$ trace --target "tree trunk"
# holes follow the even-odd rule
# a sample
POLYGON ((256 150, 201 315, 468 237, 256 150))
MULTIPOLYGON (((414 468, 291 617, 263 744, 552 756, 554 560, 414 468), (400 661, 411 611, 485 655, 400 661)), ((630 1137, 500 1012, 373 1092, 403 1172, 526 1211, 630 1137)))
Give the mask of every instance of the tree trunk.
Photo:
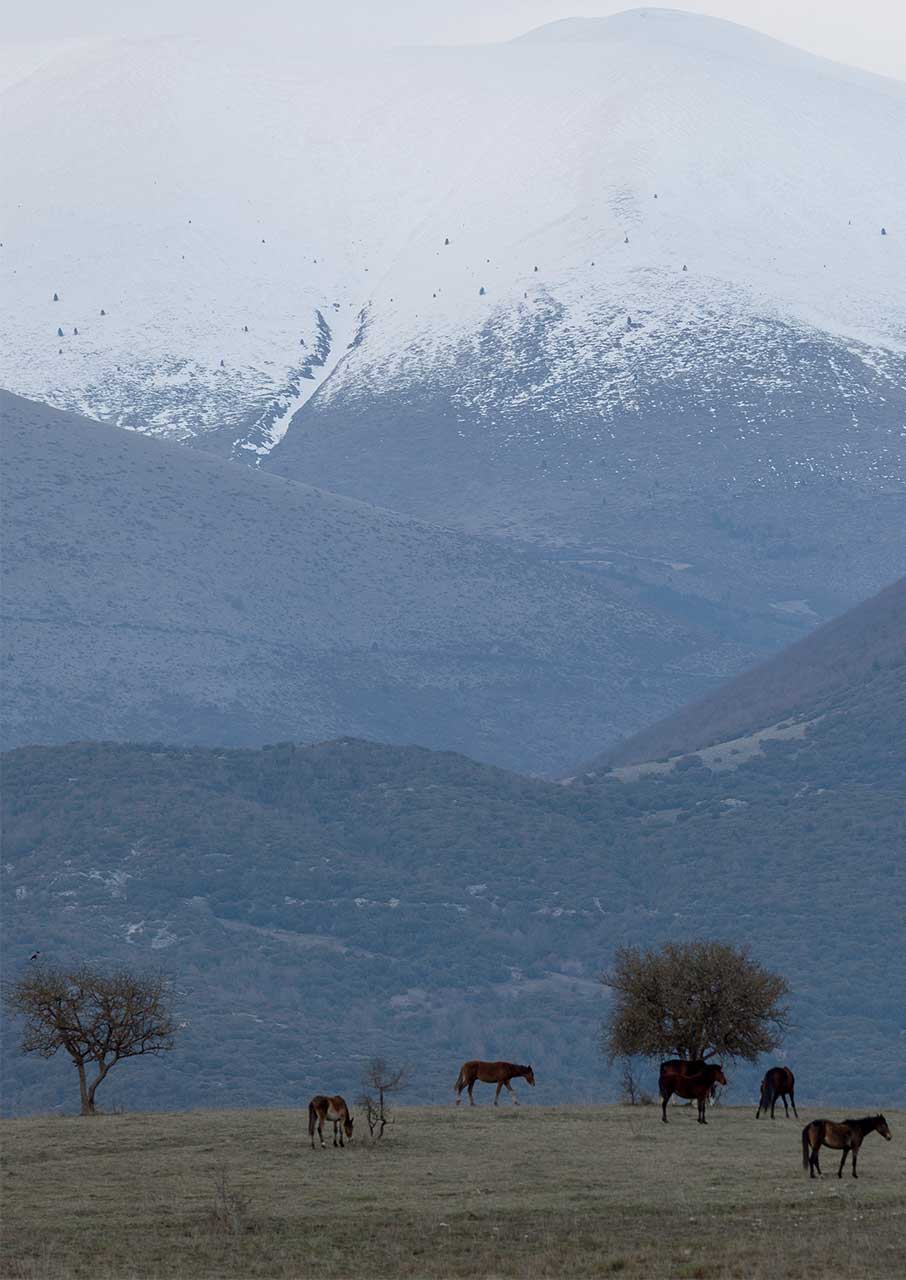
POLYGON ((84 1063, 76 1059, 76 1064, 79 1076, 81 1107, 80 1114, 84 1116, 96 1114, 94 1106, 93 1095, 93 1088, 89 1094, 87 1084, 84 1063))
POLYGON ((87 1098, 89 1109, 87 1113, 83 1110, 83 1114, 96 1114, 94 1099, 97 1088, 107 1074, 109 1067, 102 1062, 99 1065, 98 1074, 87 1090, 87 1098))

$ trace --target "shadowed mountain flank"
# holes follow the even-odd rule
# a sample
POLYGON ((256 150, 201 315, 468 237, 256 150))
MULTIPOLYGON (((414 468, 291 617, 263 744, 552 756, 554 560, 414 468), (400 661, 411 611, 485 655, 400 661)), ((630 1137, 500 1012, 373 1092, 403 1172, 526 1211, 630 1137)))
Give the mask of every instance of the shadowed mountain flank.
POLYGON ((825 716, 844 715, 864 721, 866 733, 870 735, 870 719, 876 715, 880 727, 897 707, 906 721, 904 701, 904 673, 906 669, 906 577, 718 690, 614 747, 589 767, 630 765, 691 752, 767 729, 789 719, 791 727, 825 716))
POLYGON ((743 664, 751 651, 650 601, 629 583, 604 587, 578 570, 143 436, 3 395, 5 744, 106 737, 239 746, 288 739, 313 741, 343 732, 454 749, 518 768, 555 773, 605 738, 630 731, 743 664))

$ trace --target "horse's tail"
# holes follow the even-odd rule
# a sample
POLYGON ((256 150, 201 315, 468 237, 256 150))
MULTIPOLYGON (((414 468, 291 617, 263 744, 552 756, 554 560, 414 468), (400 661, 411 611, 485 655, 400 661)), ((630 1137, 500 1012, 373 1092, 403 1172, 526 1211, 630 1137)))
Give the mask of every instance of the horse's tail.
POLYGON ((458 1093, 466 1086, 464 1066, 460 1068, 460 1070, 456 1082, 453 1089, 458 1093))
POLYGON ((802 1157, 803 1169, 808 1171, 810 1166, 809 1158, 810 1154, 810 1144, 809 1133, 810 1125, 806 1125, 802 1131, 802 1157))
POLYGON ((309 1115, 309 1124, 308 1128, 309 1136, 313 1138, 317 1124, 317 1111, 313 1103, 309 1103, 308 1111, 309 1115))

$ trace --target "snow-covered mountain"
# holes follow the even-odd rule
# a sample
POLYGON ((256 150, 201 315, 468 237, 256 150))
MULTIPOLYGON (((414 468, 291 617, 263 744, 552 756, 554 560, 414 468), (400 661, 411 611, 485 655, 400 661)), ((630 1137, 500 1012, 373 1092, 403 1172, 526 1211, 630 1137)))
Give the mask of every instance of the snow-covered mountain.
MULTIPOLYGON (((635 10, 615 17, 558 22, 509 44, 457 49, 411 49, 338 64, 312 63, 305 51, 199 39, 91 42, 27 51, 6 71, 4 294, 7 301, 0 379, 14 390, 105 419, 150 422, 162 433, 178 436, 223 429, 253 453, 269 449, 326 370, 335 396, 355 384, 361 394, 438 375, 493 322, 518 362, 519 332, 543 319, 550 343, 548 370, 524 369, 521 403, 562 398, 562 384, 596 365, 587 400, 600 417, 637 403, 640 364, 662 385, 698 375, 712 382, 729 356, 758 365, 766 323, 841 338, 873 377, 901 372, 906 328, 906 170, 899 147, 906 132, 906 86, 822 61, 731 24, 667 10, 635 10), (701 338, 724 335, 708 359, 701 338)), ((494 413, 495 387, 463 387, 464 402, 481 413, 494 413)))
POLYGON ((23 52, 5 74, 4 330, 0 334, 0 381, 18 392, 101 419, 141 428, 430 519, 556 548, 716 603, 745 580, 758 607, 825 615, 901 573, 906 397, 906 85, 824 61, 729 23, 668 10, 648 9, 552 24, 511 43, 468 48, 416 49, 324 61, 300 46, 211 37, 86 43, 23 52))

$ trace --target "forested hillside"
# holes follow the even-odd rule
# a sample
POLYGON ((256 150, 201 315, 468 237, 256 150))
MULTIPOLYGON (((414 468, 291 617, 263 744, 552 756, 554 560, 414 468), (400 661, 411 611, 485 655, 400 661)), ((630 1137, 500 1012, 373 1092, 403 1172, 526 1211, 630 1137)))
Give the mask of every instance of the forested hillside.
MULTIPOLYGON (((892 658, 851 701, 805 727, 801 736, 767 743, 735 769, 689 756, 668 773, 629 782, 600 773, 568 786, 529 780, 453 755, 342 740, 304 749, 284 744, 253 752, 89 744, 10 751, 3 762, 6 818, 4 970, 18 973, 36 948, 48 959, 91 958, 167 968, 176 978, 187 1027, 175 1052, 160 1063, 128 1063, 111 1078, 107 1100, 134 1107, 296 1103, 314 1088, 354 1089, 360 1059, 374 1052, 421 1064, 412 1098, 444 1099, 464 1056, 505 1056, 534 1063, 540 1100, 598 1097, 608 1087, 595 1041, 606 1001, 596 979, 618 945, 706 935, 732 940, 789 977, 796 1028, 783 1051, 798 1073, 800 1097, 890 1107, 906 1099, 900 1066, 903 1024, 906 807, 903 664, 892 658)), ((10 1110, 74 1106, 74 1072, 63 1064, 18 1060, 5 1037, 10 1110)), ((755 1085, 758 1069, 731 1071, 733 1101, 755 1085)))

